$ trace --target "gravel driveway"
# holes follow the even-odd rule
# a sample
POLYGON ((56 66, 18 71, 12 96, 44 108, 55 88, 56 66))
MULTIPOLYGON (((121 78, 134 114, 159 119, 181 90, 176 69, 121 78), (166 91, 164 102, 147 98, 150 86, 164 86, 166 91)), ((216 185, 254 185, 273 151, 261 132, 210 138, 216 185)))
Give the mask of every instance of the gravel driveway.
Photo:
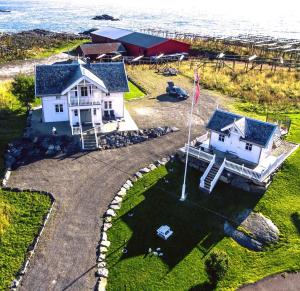
MULTIPOLYGON (((8 186, 39 189, 52 192, 56 199, 56 206, 35 253, 28 272, 24 277, 21 290, 92 290, 96 283, 95 273, 96 269, 96 252, 100 234, 101 217, 116 192, 130 175, 134 174, 137 170, 160 158, 172 153, 186 142, 187 133, 185 129, 187 125, 187 114, 191 100, 176 103, 172 100, 162 102, 156 99, 133 101, 126 105, 139 127, 167 125, 180 127, 180 131, 149 141, 122 149, 81 153, 74 156, 62 159, 45 159, 22 167, 13 172, 8 186), (150 110, 153 114, 147 115, 143 113, 150 110)), ((198 135, 204 132, 203 125, 216 107, 215 97, 203 93, 201 99, 202 106, 201 115, 197 112, 195 118, 197 124, 194 128, 194 133, 198 135)))

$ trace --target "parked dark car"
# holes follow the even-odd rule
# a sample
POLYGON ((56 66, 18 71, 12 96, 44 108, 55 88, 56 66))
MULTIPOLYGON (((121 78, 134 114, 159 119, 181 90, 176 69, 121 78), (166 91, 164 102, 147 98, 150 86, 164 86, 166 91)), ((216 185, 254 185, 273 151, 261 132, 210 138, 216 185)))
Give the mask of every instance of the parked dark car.
POLYGON ((183 89, 181 87, 175 86, 173 82, 168 82, 168 87, 166 88, 166 92, 171 96, 173 96, 179 99, 187 99, 189 96, 187 92, 183 89))

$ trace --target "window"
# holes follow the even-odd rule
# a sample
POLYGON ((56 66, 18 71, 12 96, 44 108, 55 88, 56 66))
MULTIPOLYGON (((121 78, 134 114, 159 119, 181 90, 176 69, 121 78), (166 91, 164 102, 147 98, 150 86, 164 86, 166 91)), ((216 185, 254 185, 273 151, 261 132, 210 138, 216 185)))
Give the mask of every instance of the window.
POLYGON ((97 109, 95 107, 93 110, 93 114, 96 115, 97 115, 97 109))
POLYGON ((106 93, 106 96, 110 96, 110 93, 106 93))
POLYGON ((246 143, 245 148, 246 150, 251 151, 252 151, 252 144, 250 143, 246 143))
POLYGON ((92 86, 89 87, 90 95, 92 95, 92 86))
POLYGON ((62 112, 63 112, 63 104, 55 104, 55 112, 59 113, 62 112))
POLYGON ((81 87, 81 96, 88 96, 88 91, 87 87, 81 87))
POLYGON ((78 110, 76 110, 78 109, 74 110, 74 116, 78 116, 78 110))
POLYGON ((219 139, 218 137, 219 141, 224 142, 225 138, 225 135, 223 134, 219 134, 219 139))
POLYGON ((112 109, 112 101, 105 101, 104 104, 104 109, 112 109))

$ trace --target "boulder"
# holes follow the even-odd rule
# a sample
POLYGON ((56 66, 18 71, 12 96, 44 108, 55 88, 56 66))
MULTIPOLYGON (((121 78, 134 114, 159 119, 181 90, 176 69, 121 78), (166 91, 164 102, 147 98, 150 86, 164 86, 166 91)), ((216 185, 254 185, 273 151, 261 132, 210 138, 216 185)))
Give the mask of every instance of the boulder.
POLYGON ((110 223, 112 221, 112 217, 110 216, 108 216, 104 218, 104 222, 106 223, 110 223))
POLYGON ((114 210, 119 210, 121 208, 119 204, 112 204, 111 203, 110 208, 114 210))
POLYGON ((116 214, 114 210, 110 209, 108 209, 105 214, 105 216, 114 216, 112 217, 116 216, 116 214))
POLYGON ((98 268, 97 273, 98 276, 101 277, 107 278, 108 276, 108 269, 104 268, 98 268))
POLYGON ((126 190, 120 190, 117 194, 117 196, 122 197, 124 197, 126 194, 126 190))
POLYGON ((107 278, 103 277, 100 277, 99 281, 98 282, 98 291, 106 291, 107 282, 107 278))
POLYGON ((143 176, 141 172, 136 172, 135 175, 138 179, 142 178, 143 176))
POLYGON ((110 203, 113 204, 118 204, 122 202, 123 198, 120 196, 115 196, 112 202, 110 203))
POLYGON ((104 223, 102 228, 104 232, 105 231, 106 231, 112 227, 112 224, 110 223, 104 223))
POLYGON ((111 244, 110 241, 106 240, 107 241, 101 240, 100 245, 101 246, 103 246, 109 248, 110 244, 111 244))
POLYGON ((101 253, 106 253, 108 250, 108 248, 106 247, 100 246, 99 251, 101 253))
POLYGON ((141 169, 140 170, 140 171, 142 174, 147 173, 151 172, 150 171, 150 169, 146 167, 141 169))
POLYGON ((154 164, 150 164, 149 167, 150 170, 152 171, 156 169, 157 168, 154 164))
POLYGON ((107 265, 105 261, 100 261, 97 265, 98 268, 103 268, 107 266, 105 265, 107 265))
POLYGON ((101 240, 106 241, 108 240, 107 234, 104 230, 101 234, 101 240))

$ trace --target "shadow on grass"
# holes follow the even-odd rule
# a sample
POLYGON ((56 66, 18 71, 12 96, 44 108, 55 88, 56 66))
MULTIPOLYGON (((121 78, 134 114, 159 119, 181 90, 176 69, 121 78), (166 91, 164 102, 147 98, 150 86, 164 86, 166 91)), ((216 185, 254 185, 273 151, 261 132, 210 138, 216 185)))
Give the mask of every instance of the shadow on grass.
POLYGON ((293 223, 297 229, 299 234, 300 234, 300 214, 296 212, 295 212, 291 215, 291 219, 293 223))
POLYGON ((189 289, 189 291, 211 291, 215 290, 216 286, 208 281, 205 282, 201 284, 196 285, 189 289))
MULTIPOLYGON (((190 193, 187 200, 184 203, 179 201, 182 180, 183 166, 181 163, 177 162, 172 165, 167 165, 169 173, 150 188, 141 194, 145 199, 119 218, 127 224, 133 233, 128 242, 126 247, 127 253, 122 255, 120 260, 136 256, 144 255, 149 256, 148 251, 149 247, 153 250, 160 247, 163 254, 160 258, 171 270, 195 248, 197 248, 204 258, 216 244, 223 239, 225 235, 223 229, 225 218, 232 219, 235 214, 246 208, 253 208, 257 203, 259 199, 257 196, 242 191, 237 198, 237 191, 224 184, 219 185, 216 190, 212 195, 202 194, 198 188, 198 181, 200 174, 198 171, 190 170, 188 188, 190 193), (156 235, 156 231, 160 226, 167 224, 175 233, 166 241, 160 238, 156 235), (133 216, 127 215, 133 212, 133 216)), ((124 203, 133 203, 128 200, 124 203)))

